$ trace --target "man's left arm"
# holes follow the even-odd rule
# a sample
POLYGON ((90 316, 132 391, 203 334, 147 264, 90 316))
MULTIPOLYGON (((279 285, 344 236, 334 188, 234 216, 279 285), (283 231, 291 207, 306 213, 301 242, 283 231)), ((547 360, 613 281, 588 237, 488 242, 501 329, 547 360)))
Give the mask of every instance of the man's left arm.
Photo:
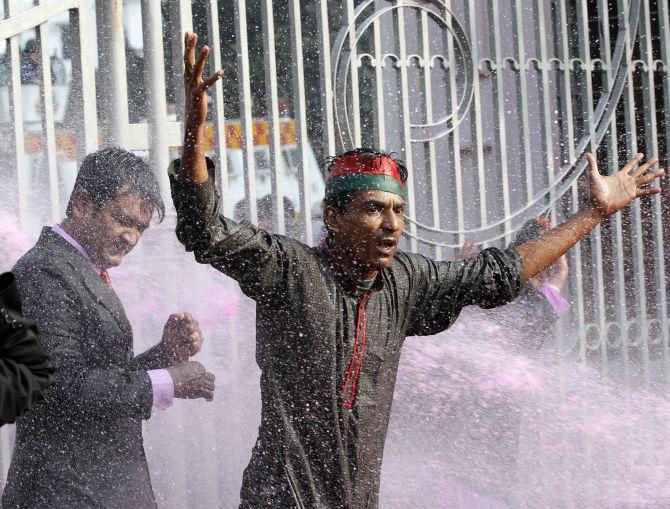
POLYGON ((493 308, 507 303, 517 298, 522 286, 522 262, 514 246, 504 250, 493 248, 486 249, 468 260, 449 262, 437 261, 418 255, 405 255, 410 278, 409 321, 406 335, 429 335, 436 334, 450 327, 459 315, 463 307, 470 305, 476 305, 483 308, 493 308))
POLYGON ((658 162, 657 158, 651 158, 644 164, 639 164, 645 155, 639 154, 618 172, 610 176, 600 175, 594 154, 587 154, 590 171, 590 199, 587 204, 560 226, 549 230, 537 239, 517 247, 523 266, 523 281, 526 282, 557 260, 580 240, 587 235, 604 219, 616 213, 640 197, 660 193, 660 187, 645 187, 650 183, 665 174, 665 169, 652 170, 658 162))

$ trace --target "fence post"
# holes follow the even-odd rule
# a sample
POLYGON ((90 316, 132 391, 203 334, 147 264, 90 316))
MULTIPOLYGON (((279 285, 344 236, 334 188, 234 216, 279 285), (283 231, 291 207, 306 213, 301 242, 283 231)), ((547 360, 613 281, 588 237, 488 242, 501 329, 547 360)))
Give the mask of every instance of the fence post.
POLYGON ((149 143, 150 163, 159 182, 162 197, 166 204, 171 203, 168 177, 166 170, 169 162, 167 128, 167 108, 162 29, 162 16, 160 2, 153 0, 141 0, 144 55, 144 76, 147 89, 146 97, 148 109, 148 119, 147 117, 149 143))
POLYGON ((128 111, 126 69, 125 46, 123 20, 123 0, 98 0, 96 4, 97 29, 98 37, 100 85, 100 120, 103 137, 103 145, 108 146, 114 145, 123 146, 127 145, 128 111))

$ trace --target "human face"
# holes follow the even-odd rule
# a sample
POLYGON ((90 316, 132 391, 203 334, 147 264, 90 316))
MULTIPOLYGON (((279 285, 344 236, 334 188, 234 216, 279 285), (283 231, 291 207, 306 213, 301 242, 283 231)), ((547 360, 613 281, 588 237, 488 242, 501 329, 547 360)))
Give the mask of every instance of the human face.
POLYGON ((343 255, 346 262, 350 261, 351 269, 366 280, 373 277, 376 272, 389 266, 397 252, 397 246, 404 228, 404 212, 405 202, 402 197, 391 192, 375 190, 357 192, 346 208, 345 212, 341 213, 335 209, 328 207, 325 212, 328 225, 333 234, 334 247, 343 255))
POLYGON ((79 242, 81 242, 94 263, 104 269, 118 266, 122 260, 137 244, 141 236, 149 226, 154 210, 154 205, 144 199, 135 191, 126 190, 122 188, 116 197, 104 203, 98 208, 91 206, 84 207, 80 213, 81 225, 79 242))

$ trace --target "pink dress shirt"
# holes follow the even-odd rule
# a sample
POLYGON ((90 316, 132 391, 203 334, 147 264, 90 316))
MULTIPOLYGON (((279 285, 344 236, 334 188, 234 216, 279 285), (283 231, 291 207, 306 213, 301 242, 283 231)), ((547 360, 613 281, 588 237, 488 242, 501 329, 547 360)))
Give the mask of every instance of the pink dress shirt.
POLYGON ((539 287, 539 291, 545 296, 558 316, 561 316, 570 309, 570 303, 562 296, 558 287, 550 283, 545 283, 539 287))
MULTIPOLYGON (((171 406, 174 398, 174 385, 169 372, 165 369, 157 369, 147 371, 152 384, 153 397, 152 410, 162 410, 171 406)), ((93 262, 84 249, 76 240, 58 225, 53 225, 51 230, 59 235, 76 249, 90 265, 97 274, 101 273, 102 269, 95 264, 93 262)))

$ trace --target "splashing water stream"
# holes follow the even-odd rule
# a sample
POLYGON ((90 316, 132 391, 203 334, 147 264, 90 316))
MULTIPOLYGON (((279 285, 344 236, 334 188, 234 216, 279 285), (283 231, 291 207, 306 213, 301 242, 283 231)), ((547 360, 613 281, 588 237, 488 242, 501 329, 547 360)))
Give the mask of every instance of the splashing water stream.
MULTIPOLYGON (((550 339, 539 352, 525 352, 507 338, 514 318, 493 323, 485 312, 465 310, 452 330, 430 338, 407 338, 401 361, 382 474, 381 508, 412 508, 613 507, 667 507, 670 502, 670 448, 666 435, 670 404, 662 395, 648 390, 630 389, 569 358, 560 359, 550 339)), ((235 282, 209 268, 196 265, 190 255, 182 251, 168 224, 150 228, 137 249, 110 275, 135 331, 136 354, 159 341, 163 324, 171 312, 189 311, 199 320, 207 341, 198 359, 218 376, 215 402, 177 401, 171 409, 155 415, 143 426, 154 489, 161 507, 233 507, 239 500, 239 488, 260 419, 259 371, 254 360, 255 304, 241 294, 235 282)), ((9 268, 37 235, 27 236, 9 219, 1 221, 4 239, 3 268, 9 268)))

